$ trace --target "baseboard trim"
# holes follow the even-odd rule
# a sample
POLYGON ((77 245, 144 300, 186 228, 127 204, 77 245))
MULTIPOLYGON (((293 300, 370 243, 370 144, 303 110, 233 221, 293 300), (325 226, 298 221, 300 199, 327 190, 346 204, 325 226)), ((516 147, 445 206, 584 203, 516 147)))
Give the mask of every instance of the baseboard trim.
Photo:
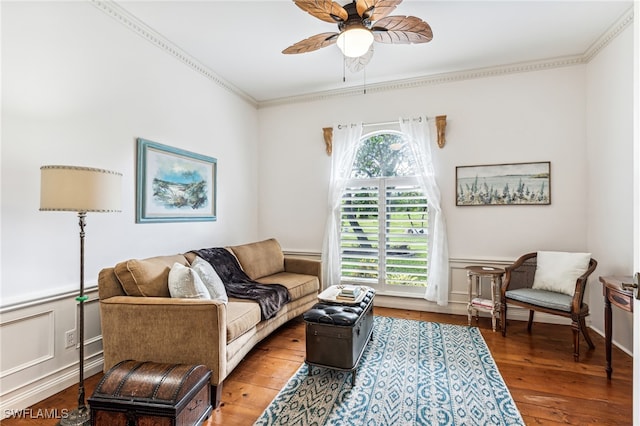
MULTIPOLYGON (((633 358, 633 351, 625 346, 621 344, 617 340, 613 339, 612 340, 612 345, 616 347, 621 350, 628 355, 633 358)), ((594 331, 596 333, 604 338, 605 338, 605 334, 604 331, 599 328, 598 328, 591 326, 590 329, 594 331)))
MULTIPOLYGON (((449 314, 467 316, 467 304, 453 301, 451 300, 447 306, 440 306, 424 299, 392 296, 376 295, 375 302, 375 306, 419 311, 449 314)), ((562 317, 537 312, 535 318, 535 322, 570 325, 570 320, 562 317)), ((512 320, 523 321, 528 321, 528 310, 513 306, 509 306, 507 318, 512 320)), ((490 314, 485 312, 479 312, 479 317, 490 317, 490 314)))
MULTIPOLYGON (((7 395, 3 395, 0 405, 0 420, 9 417, 15 413, 42 401, 47 398, 73 385, 78 384, 78 362, 71 365, 25 384, 19 388, 7 392, 7 395)), ((86 361, 84 365, 85 377, 89 377, 102 371, 103 369, 103 356, 100 354, 86 361)), ((77 407, 64 407, 72 409, 77 407)))

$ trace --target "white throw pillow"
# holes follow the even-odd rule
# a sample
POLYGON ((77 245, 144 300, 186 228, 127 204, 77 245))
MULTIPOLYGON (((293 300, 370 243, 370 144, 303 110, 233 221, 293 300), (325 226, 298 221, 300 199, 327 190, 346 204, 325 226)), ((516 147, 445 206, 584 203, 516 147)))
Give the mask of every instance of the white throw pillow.
POLYGON ((228 303, 228 298, 225 287, 222 281, 211 264, 200 257, 196 257, 191 266, 198 274, 204 284, 210 295, 211 299, 221 301, 226 304, 228 303))
POLYGON ((591 257, 591 253, 575 253, 567 252, 537 251, 537 264, 532 288, 557 292, 573 296, 575 290, 576 280, 585 273, 588 268, 591 257))
POLYGON ((176 262, 172 267, 169 273, 168 284, 170 295, 174 298, 186 298, 207 299, 211 299, 209 292, 196 271, 188 267, 176 262))

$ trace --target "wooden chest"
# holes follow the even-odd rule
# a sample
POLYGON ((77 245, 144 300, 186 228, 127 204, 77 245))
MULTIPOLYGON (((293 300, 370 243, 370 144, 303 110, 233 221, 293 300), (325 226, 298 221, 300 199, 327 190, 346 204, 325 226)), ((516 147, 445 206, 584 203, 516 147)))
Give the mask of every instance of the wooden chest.
POLYGON ((88 401, 91 412, 92 426, 189 426, 202 424, 209 416, 212 409, 210 399, 210 379, 211 373, 204 365, 167 364, 126 360, 116 365, 105 374, 88 401))

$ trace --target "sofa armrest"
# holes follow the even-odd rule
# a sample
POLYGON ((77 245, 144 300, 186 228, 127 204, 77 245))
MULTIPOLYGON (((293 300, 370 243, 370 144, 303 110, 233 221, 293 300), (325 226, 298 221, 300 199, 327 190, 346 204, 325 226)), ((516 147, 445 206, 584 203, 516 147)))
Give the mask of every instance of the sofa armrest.
POLYGON ((313 259, 285 255, 284 260, 284 267, 286 272, 317 276, 321 285, 322 282, 322 261, 313 259))
POLYGON ((120 361, 128 359, 169 363, 203 364, 212 370, 211 384, 217 385, 223 381, 226 375, 226 306, 218 301, 198 299, 183 299, 159 297, 146 297, 116 296, 100 301, 100 307, 105 371, 120 361))

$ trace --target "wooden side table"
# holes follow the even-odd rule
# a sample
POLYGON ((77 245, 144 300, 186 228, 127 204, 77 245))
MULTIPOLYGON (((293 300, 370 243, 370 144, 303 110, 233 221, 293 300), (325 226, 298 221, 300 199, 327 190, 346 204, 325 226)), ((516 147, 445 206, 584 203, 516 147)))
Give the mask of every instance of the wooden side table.
POLYGON ((478 321, 478 311, 490 312, 492 319, 492 330, 496 332, 497 318, 500 312, 500 298, 499 293, 502 281, 502 277, 505 271, 501 268, 486 266, 467 266, 468 288, 468 303, 467 307, 468 315, 468 324, 471 325, 472 317, 474 313, 478 321), (483 277, 489 277, 491 284, 491 299, 485 299, 481 297, 481 283, 483 277), (475 298, 474 295, 474 277, 475 279, 475 298))
POLYGON ((633 290, 623 289, 622 283, 633 283, 633 277, 629 276, 600 276, 599 280, 603 285, 603 292, 605 300, 605 335, 606 357, 606 367, 607 379, 610 380, 612 375, 611 359, 612 345, 612 304, 625 311, 629 312, 633 312, 633 290))

